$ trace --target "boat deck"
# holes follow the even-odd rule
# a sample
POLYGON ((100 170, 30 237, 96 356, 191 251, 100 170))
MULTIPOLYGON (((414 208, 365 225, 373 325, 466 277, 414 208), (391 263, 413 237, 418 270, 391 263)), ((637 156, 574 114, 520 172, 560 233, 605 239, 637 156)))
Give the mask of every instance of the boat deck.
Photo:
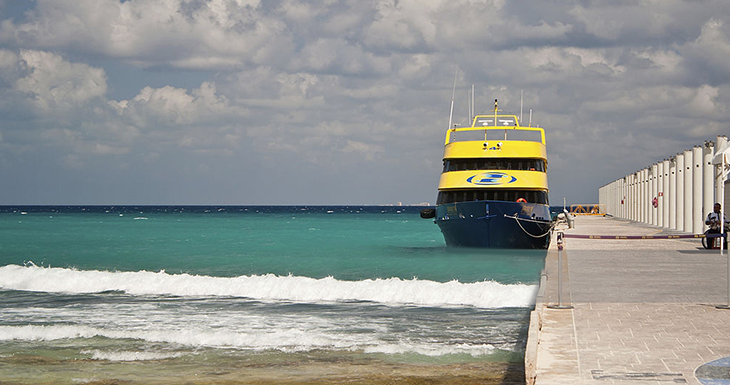
MULTIPOLYGON (((525 364, 529 384, 660 384, 675 383, 698 384, 730 384, 730 357, 730 334, 730 310, 717 309, 715 305, 727 305, 727 256, 720 256, 718 250, 703 250, 699 240, 657 239, 645 240, 576 239, 565 239, 563 255, 563 303, 573 304, 574 309, 551 309, 546 306, 558 303, 557 252, 555 240, 551 243, 535 310, 532 316, 525 364)), ((613 218, 578 216, 575 228, 564 233, 592 235, 648 235, 660 233, 663 229, 613 218)))

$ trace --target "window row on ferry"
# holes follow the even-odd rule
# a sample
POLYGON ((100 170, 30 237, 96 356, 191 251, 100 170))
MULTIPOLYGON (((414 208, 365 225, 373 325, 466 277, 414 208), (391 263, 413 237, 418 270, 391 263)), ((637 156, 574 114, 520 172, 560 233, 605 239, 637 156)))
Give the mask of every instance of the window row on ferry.
POLYGON ((521 170, 546 172, 546 161, 542 159, 522 158, 467 158, 465 159, 450 159, 444 160, 444 167, 442 172, 474 170, 521 170))
POLYGON ((491 200, 497 201, 522 202, 544 204, 548 204, 548 192, 541 190, 518 190, 496 189, 472 189, 470 190, 440 191, 438 194, 437 204, 443 204, 463 202, 491 200))

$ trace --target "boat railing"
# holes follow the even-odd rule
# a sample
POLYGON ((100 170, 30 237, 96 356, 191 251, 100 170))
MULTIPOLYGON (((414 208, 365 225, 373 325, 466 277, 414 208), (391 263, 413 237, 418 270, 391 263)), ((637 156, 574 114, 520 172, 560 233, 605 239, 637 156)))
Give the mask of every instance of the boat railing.
POLYGON ((523 141, 536 142, 545 144, 544 129, 536 127, 529 127, 509 126, 507 127, 491 126, 485 127, 467 127, 455 128, 448 130, 446 138, 445 144, 468 141, 523 141))

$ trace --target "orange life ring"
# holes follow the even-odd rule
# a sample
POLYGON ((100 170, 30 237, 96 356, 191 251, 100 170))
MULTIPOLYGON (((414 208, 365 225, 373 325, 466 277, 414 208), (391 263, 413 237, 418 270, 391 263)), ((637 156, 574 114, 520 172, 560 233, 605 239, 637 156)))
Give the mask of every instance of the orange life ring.
POLYGON ((527 201, 523 198, 518 198, 516 201, 516 202, 521 203, 526 203, 527 201))

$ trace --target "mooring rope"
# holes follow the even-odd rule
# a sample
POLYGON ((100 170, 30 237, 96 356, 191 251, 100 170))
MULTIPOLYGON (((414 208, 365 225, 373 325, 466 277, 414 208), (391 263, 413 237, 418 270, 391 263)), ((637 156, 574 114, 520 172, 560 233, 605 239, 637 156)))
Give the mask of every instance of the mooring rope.
POLYGON ((548 230, 548 231, 541 235, 537 236, 532 234, 524 228, 520 221, 525 221, 539 223, 545 223, 544 221, 540 221, 529 219, 522 218, 518 218, 517 215, 513 216, 510 216, 504 213, 504 217, 509 218, 515 219, 517 223, 523 231, 524 232, 529 236, 530 236, 534 238, 541 238, 545 236, 550 233, 553 229, 555 225, 555 222, 551 222, 550 226, 548 230))

